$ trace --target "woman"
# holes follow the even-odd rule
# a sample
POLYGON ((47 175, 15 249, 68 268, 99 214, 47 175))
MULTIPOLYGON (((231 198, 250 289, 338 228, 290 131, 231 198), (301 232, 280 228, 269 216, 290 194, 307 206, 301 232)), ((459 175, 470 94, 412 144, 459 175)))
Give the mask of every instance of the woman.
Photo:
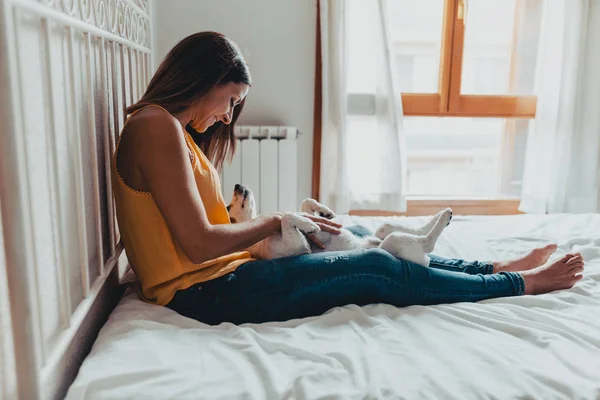
MULTIPOLYGON (((174 47, 161 64, 140 101, 128 108, 130 116, 120 138, 113 162, 113 182, 119 226, 129 260, 138 278, 140 295, 145 301, 169 307, 181 314, 209 324, 275 321, 318 315, 336 306, 355 304, 385 303, 400 306, 482 300, 495 297, 542 293, 573 286, 581 278, 584 262, 579 254, 569 254, 554 263, 547 260, 556 249, 555 245, 537 249, 518 259, 504 262, 470 262, 432 257, 431 266, 427 268, 398 259, 380 250, 318 254, 272 260, 255 261, 243 249, 280 230, 281 213, 265 215, 244 223, 230 224, 220 187, 217 170, 234 150, 233 125, 241 112, 251 83, 248 67, 234 43, 218 33, 203 32, 187 37, 174 47)), ((338 234, 339 225, 319 217, 309 217, 323 229, 338 234)))

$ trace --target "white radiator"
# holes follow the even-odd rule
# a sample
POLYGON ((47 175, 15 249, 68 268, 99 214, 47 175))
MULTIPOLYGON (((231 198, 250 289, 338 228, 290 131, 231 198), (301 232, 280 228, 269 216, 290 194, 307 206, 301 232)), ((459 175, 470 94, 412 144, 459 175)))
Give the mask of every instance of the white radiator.
POLYGON ((296 211, 299 206, 297 202, 297 141, 298 131, 296 127, 282 126, 238 126, 234 129, 237 138, 237 149, 231 164, 225 163, 221 178, 223 195, 227 203, 231 198, 235 184, 240 183, 252 190, 260 214, 276 211, 296 211))

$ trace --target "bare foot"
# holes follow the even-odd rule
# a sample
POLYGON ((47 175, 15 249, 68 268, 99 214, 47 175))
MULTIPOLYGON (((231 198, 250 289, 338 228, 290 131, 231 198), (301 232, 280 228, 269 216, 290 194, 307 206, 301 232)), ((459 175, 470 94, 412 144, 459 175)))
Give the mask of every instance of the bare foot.
POLYGON ((538 294, 547 293, 556 290, 570 288, 584 276, 580 274, 584 269, 584 260, 580 254, 576 253, 566 255, 560 259, 542 266, 526 271, 521 272, 525 282, 525 294, 538 294))
POLYGON ((557 249, 557 244, 551 244, 544 247, 534 249, 528 253, 512 260, 500 262, 493 262, 493 273, 504 271, 524 271, 532 269, 545 264, 549 258, 557 249))

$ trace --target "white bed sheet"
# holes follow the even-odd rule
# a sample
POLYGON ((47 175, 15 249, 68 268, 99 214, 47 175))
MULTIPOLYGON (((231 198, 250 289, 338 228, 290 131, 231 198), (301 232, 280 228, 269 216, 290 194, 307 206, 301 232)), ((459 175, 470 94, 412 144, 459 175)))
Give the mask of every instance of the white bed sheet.
MULTIPOLYGON (((583 280, 570 290, 543 295, 494 299, 475 303, 397 308, 388 305, 348 306, 334 309, 321 316, 279 323, 236 326, 228 324, 212 327, 178 315, 167 308, 145 304, 130 294, 124 297, 102 330, 69 391, 67 399, 165 399, 170 398, 273 399, 370 398, 443 399, 520 398, 543 399, 600 399, 600 215, 562 215, 540 216, 521 215, 506 217, 455 217, 436 246, 436 254, 473 259, 499 259, 511 257, 534 246, 554 242, 559 245, 557 257, 569 251, 581 251, 587 263, 583 280)), ((345 223, 358 223, 374 230, 384 218, 344 217, 345 223)), ((407 223, 418 224, 425 220, 420 218, 406 218, 407 223)))

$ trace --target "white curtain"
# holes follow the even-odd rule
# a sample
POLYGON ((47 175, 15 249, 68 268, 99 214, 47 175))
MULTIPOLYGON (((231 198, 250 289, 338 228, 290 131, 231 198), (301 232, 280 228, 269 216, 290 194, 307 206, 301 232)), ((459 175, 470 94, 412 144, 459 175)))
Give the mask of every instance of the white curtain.
POLYGON ((600 44, 597 39, 598 30, 589 18, 597 18, 600 11, 598 1, 591 9, 589 0, 546 0, 543 4, 542 22, 536 72, 537 114, 530 126, 524 172, 522 199, 519 210, 529 213, 591 212, 598 212, 598 160, 600 149, 600 126, 599 109, 600 85, 599 70, 600 44))
POLYGON ((321 202, 327 204, 338 213, 347 213, 350 208, 350 198, 346 155, 347 101, 346 91, 347 83, 347 19, 347 3, 343 0, 320 0, 319 5, 320 11, 322 72, 322 137, 320 183, 319 193, 321 202))
POLYGON ((390 50, 391 43, 386 0, 369 2, 350 0, 320 0, 322 61, 322 119, 322 136, 320 186, 320 199, 339 213, 345 213, 352 209, 406 211, 406 168, 402 130, 402 109, 400 91, 396 83, 394 59, 390 50), (358 55, 365 65, 368 76, 365 81, 373 81, 370 93, 362 97, 372 102, 371 113, 354 119, 348 108, 349 90, 348 82, 349 70, 350 48, 349 37, 356 32, 368 46, 363 54, 358 55), (364 12, 360 12, 360 25, 349 26, 350 7, 365 7, 364 12))
POLYGON ((586 37, 582 72, 579 87, 578 104, 575 117, 576 121, 571 150, 571 162, 564 211, 572 213, 600 212, 600 61, 600 1, 594 0, 589 3, 589 9, 587 21, 587 33, 586 37))

